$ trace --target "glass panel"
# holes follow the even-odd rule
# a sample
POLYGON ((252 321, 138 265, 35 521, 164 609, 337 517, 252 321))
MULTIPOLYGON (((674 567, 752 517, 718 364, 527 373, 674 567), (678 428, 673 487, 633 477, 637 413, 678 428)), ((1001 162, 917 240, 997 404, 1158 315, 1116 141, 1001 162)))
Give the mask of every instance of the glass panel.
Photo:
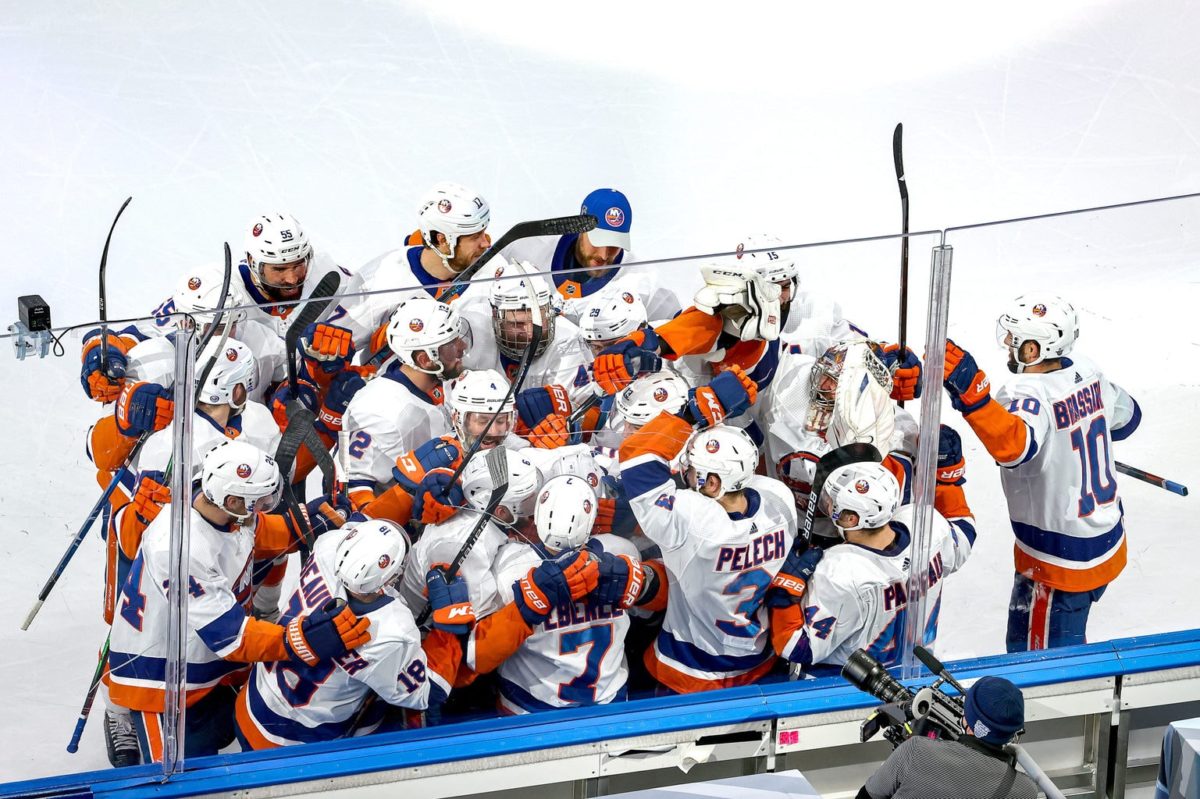
MULTIPOLYGON (((1056 644, 1065 603, 1091 609, 1085 632, 1091 641, 1195 627, 1189 576, 1200 544, 1183 532, 1191 528, 1187 499, 1119 472, 1118 461, 1185 484, 1198 479, 1188 443, 1197 440, 1197 427, 1187 410, 1199 399, 1194 375, 1200 362, 1191 318, 1200 296, 1200 239, 1195 222, 1200 200, 1191 198, 947 231, 955 261, 949 325, 950 336, 971 354, 991 379, 993 396, 1012 391, 1019 410, 1043 431, 1032 464, 1003 475, 958 413, 946 407, 942 418, 962 433, 967 466, 966 492, 980 530, 976 551, 961 578, 948 581, 943 613, 942 657, 1003 653, 1010 614, 1021 624, 1013 645, 1024 648, 1030 635, 1056 644), (1079 341, 1068 356, 1076 362, 1057 376, 1014 376, 1006 367, 1006 351, 996 343, 996 320, 1019 294, 1029 297, 1028 328, 1059 317, 1052 294, 1069 301, 1078 317, 1079 341), (1009 516, 1022 524, 1023 562, 1055 595, 1025 586, 1016 611, 1010 611, 1014 535, 1009 516), (1143 419, 1127 439, 1118 430, 1132 426, 1125 400, 1109 379, 1136 399, 1143 419), (1114 532, 1123 507, 1128 539, 1124 554, 1114 532), (1095 605, 1079 592, 1103 589, 1104 595, 1095 605), (1020 483, 1021 472, 1036 474, 1020 483)), ((1080 639, 1083 626, 1077 615, 1068 625, 1080 639)), ((1023 457, 1016 446, 1007 458, 1023 457)))

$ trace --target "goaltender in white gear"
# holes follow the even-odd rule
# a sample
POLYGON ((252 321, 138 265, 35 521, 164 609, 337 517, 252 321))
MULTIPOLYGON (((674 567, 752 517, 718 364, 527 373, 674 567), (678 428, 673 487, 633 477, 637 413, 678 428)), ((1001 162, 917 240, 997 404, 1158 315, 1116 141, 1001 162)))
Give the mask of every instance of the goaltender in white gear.
POLYGON ((685 420, 663 413, 625 441, 621 447, 622 478, 634 514, 645 536, 660 546, 670 585, 666 613, 661 632, 644 658, 651 674, 669 689, 682 693, 753 683, 770 671, 776 659, 769 642, 764 594, 783 563, 797 533, 797 515, 791 494, 779 481, 754 474, 760 456, 750 437, 740 429, 721 424, 692 435, 681 460, 689 490, 678 490, 668 463, 692 431, 685 420))
MULTIPOLYGON (((501 712, 520 714, 558 708, 604 704, 625 699, 628 670, 624 645, 630 622, 626 611, 617 605, 598 603, 590 596, 553 608, 548 616, 498 668, 501 712)), ((587 543, 589 549, 627 557, 631 568, 641 568, 637 550, 630 541, 608 534, 590 535, 596 518, 597 497, 586 479, 575 475, 561 475, 548 480, 538 493, 534 516, 538 545, 515 539, 504 545, 496 555, 495 576, 504 604, 514 601, 514 585, 545 558, 580 549, 587 543)))
POLYGON ((318 610, 330 600, 344 599, 359 618, 370 619, 371 640, 363 646, 313 666, 295 662, 257 663, 247 687, 238 698, 237 719, 242 739, 254 749, 327 740, 370 733, 379 725, 380 715, 359 719, 359 710, 371 694, 394 706, 419 711, 427 708, 433 695, 435 703, 445 699, 451 684, 437 669, 445 634, 433 632, 424 647, 412 614, 391 589, 406 567, 407 535, 388 521, 370 520, 350 524, 319 537, 282 621, 318 610), (427 656, 426 649, 435 650, 433 658, 427 656))
MULTIPOLYGON (((902 655, 909 603, 908 593, 910 568, 917 568, 924 574, 925 610, 922 645, 932 648, 935 644, 944 578, 962 568, 970 555, 977 531, 963 499, 954 505, 956 515, 947 518, 935 510, 929 546, 930 558, 914 562, 911 533, 915 525, 915 505, 900 506, 900 491, 894 476, 879 463, 861 462, 836 468, 826 480, 819 503, 844 541, 828 549, 815 570, 803 600, 805 625, 793 634, 781 654, 809 672, 826 673, 813 665, 840 668, 854 650, 862 648, 885 665, 895 665, 902 655)), ((938 485, 939 492, 949 488, 961 497, 961 487, 938 485)))

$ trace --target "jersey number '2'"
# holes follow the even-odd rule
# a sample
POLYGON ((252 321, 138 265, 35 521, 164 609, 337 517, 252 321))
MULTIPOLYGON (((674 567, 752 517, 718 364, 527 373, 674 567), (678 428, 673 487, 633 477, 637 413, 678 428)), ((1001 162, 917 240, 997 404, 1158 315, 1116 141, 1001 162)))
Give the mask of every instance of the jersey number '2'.
POLYGON ((1072 447, 1078 454, 1081 469, 1080 496, 1078 503, 1078 514, 1080 518, 1090 516, 1094 511, 1097 503, 1103 505, 1111 503, 1117 495, 1116 485, 1112 475, 1107 428, 1105 418, 1102 414, 1093 420, 1085 434, 1082 426, 1072 429, 1070 436, 1072 447), (1102 449, 1103 451, 1103 464, 1100 463, 1102 449))
POLYGON ((765 593, 770 585, 772 577, 766 570, 759 568, 739 574, 725 586, 724 595, 739 595, 750 591, 748 598, 736 606, 735 613, 741 616, 742 620, 716 620, 716 627, 729 636, 751 638, 756 637, 762 629, 755 614, 761 606, 765 593))
POLYGON ((595 703, 596 695, 596 687, 599 677, 601 663, 612 645, 613 637, 612 624, 602 624, 579 630, 563 633, 560 637, 560 655, 571 655, 585 646, 589 646, 584 673, 560 685, 558 689, 559 698, 565 701, 586 705, 595 703))

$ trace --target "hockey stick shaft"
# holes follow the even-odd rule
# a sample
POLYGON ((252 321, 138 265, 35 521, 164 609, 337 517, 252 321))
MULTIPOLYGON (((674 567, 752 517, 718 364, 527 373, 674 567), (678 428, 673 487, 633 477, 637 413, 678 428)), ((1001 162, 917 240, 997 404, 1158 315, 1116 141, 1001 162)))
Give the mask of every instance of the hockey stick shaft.
MULTIPOLYGON (((909 280, 909 198, 903 162, 903 130, 902 123, 898 123, 894 129, 893 140, 893 158, 897 182, 901 200, 902 224, 899 314, 899 354, 902 359, 906 348, 907 338, 908 286, 909 280)), ((902 408, 905 402, 899 401, 902 408)))
POLYGON ((111 633, 106 639, 100 653, 91 682, 70 740, 66 748, 69 753, 76 753, 97 692, 108 656, 111 639, 111 633))
POLYGON ((1161 477, 1118 461, 1115 465, 1116 470, 1120 473, 1146 482, 1180 496, 1188 496, 1188 488, 1184 485, 1161 477))
POLYGON ((456 276, 452 283, 439 292, 437 299, 448 304, 463 294, 472 278, 492 259, 515 241, 527 238, 542 236, 579 234, 594 229, 597 223, 597 218, 589 214, 579 215, 521 222, 513 226, 494 243, 469 266, 456 276))
POLYGON ((306 328, 320 319, 340 287, 341 278, 337 271, 330 271, 319 282, 289 328, 285 336, 288 380, 291 387, 295 391, 297 376, 296 356, 299 340, 306 328))
POLYGON ((115 216, 103 247, 99 270, 99 320, 101 324, 100 363, 101 373, 106 377, 111 378, 108 372, 107 343, 108 332, 107 323, 106 270, 109 250, 114 230, 121 216, 132 199, 131 195, 123 203, 115 216))

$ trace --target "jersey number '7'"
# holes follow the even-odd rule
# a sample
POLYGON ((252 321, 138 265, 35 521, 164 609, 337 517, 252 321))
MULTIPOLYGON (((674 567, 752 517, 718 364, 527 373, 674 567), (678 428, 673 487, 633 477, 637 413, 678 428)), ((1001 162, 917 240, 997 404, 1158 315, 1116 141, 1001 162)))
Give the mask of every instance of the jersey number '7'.
POLYGON ((563 701, 577 703, 583 705, 594 704, 596 697, 596 685, 599 679, 601 663, 611 647, 613 640, 613 625, 609 623, 563 633, 560 637, 560 654, 565 656, 576 653, 584 646, 588 647, 585 670, 581 675, 559 685, 558 694, 563 701))

